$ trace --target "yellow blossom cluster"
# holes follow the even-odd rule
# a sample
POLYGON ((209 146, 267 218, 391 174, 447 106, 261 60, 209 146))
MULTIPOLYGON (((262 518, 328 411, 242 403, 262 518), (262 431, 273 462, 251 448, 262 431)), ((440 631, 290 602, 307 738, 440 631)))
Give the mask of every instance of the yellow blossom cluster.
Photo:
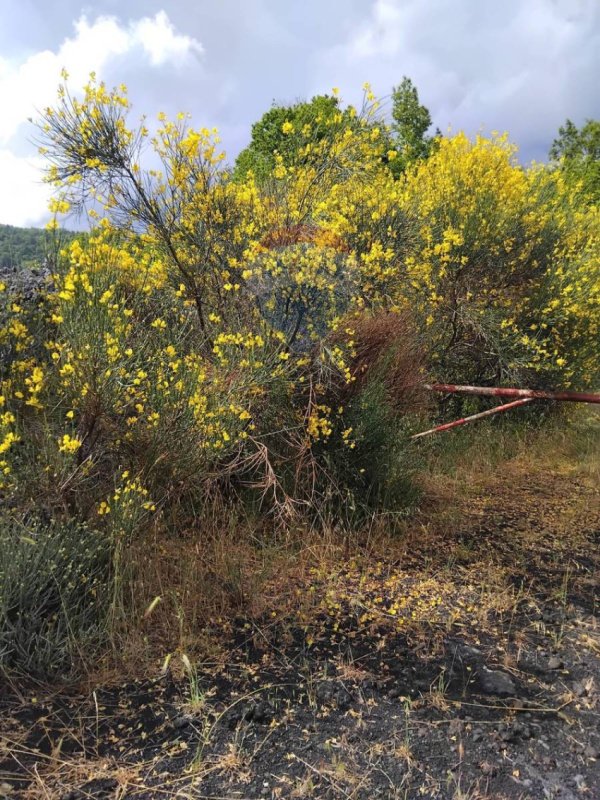
MULTIPOLYGON (((311 138, 310 126, 302 132, 302 158, 276 154, 272 174, 260 180, 250 171, 240 179, 225 168, 216 131, 190 128, 186 115, 128 126, 129 103, 124 86, 110 91, 92 80, 79 100, 62 87, 57 107, 46 111, 41 125, 50 166, 47 178, 58 190, 51 209, 58 216, 89 202, 94 230, 58 250, 51 279, 35 309, 5 290, 1 296, 0 345, 8 354, 0 376, 0 475, 8 476, 25 428, 34 430, 49 475, 64 461, 86 487, 98 476, 94 507, 103 519, 133 497, 145 513, 224 480, 272 489, 299 472, 291 464, 337 446, 358 457, 369 426, 350 421, 348 405, 336 402, 336 387, 352 387, 355 349, 352 319, 385 312, 410 313, 427 355, 429 369, 448 382, 513 379, 589 388, 598 377, 600 326, 600 210, 580 205, 559 174, 544 167, 522 168, 507 137, 442 137, 430 156, 399 177, 390 170, 389 134, 371 95, 365 112, 336 117, 332 136, 311 138), (116 491, 105 476, 129 473, 116 491), (144 148, 153 149, 152 167, 144 165, 144 148)), ((287 120, 281 130, 291 142, 295 126, 287 120)))
POLYGON ((442 139, 432 156, 412 169, 401 183, 400 206, 418 222, 418 240, 404 260, 402 279, 396 284, 401 298, 409 302, 430 329, 427 334, 438 372, 453 381, 495 379, 512 372, 517 380, 530 373, 562 385, 592 386, 598 375, 597 346, 600 318, 600 229, 597 209, 582 208, 560 172, 536 165, 525 170, 516 160, 516 149, 504 135, 470 140, 464 134, 442 139))

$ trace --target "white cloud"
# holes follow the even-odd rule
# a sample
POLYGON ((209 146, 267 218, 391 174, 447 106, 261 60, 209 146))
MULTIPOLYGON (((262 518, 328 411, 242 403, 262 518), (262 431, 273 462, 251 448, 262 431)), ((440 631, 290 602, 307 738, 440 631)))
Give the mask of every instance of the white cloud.
POLYGON ((202 45, 191 36, 177 34, 165 11, 160 11, 153 17, 145 17, 124 26, 115 17, 101 16, 90 23, 84 15, 74 23, 75 33, 73 37, 65 39, 56 52, 47 50, 36 53, 18 65, 0 60, 0 107, 3 111, 0 121, 0 143, 5 144, 32 113, 55 100, 61 69, 66 69, 74 86, 82 86, 92 71, 100 78, 117 56, 144 56, 155 68, 170 63, 179 66, 187 57, 202 53, 202 45))
POLYGON ((370 24, 360 29, 351 39, 349 43, 349 49, 359 59, 376 55, 394 55, 402 44, 401 32, 404 25, 402 10, 393 0, 377 0, 372 12, 370 24))
POLYGON ((2 178, 2 189, 0 193, 0 222, 7 224, 20 225, 35 224, 47 215, 48 193, 48 187, 42 183, 42 160, 38 157, 18 157, 6 149, 0 149, 0 174, 2 178))
MULTIPOLYGON (((103 78, 117 59, 157 68, 169 65, 180 67, 190 58, 202 54, 202 45, 194 37, 177 33, 165 11, 160 11, 153 17, 145 17, 123 24, 115 16, 100 16, 90 22, 84 15, 75 22, 73 35, 65 39, 57 50, 45 50, 35 53, 19 63, 0 58, 0 161, 3 177, 2 203, 9 203, 7 208, 0 207, 0 222, 12 221, 16 224, 39 219, 41 215, 39 199, 47 194, 46 188, 35 184, 33 164, 40 164, 38 159, 19 157, 14 152, 15 142, 22 150, 23 127, 29 118, 55 101, 61 70, 66 69, 70 77, 69 84, 77 89, 87 82, 90 72, 95 72, 99 79, 103 78), (7 175, 9 176, 13 191, 7 191, 7 175), (14 189, 20 199, 15 203, 14 189)), ((36 173, 37 181, 41 181, 41 173, 36 173)))
POLYGON ((154 18, 145 17, 135 24, 132 29, 132 36, 134 40, 140 43, 149 57, 152 66, 159 66, 169 61, 180 64, 191 54, 201 55, 203 51, 202 45, 195 39, 189 36, 177 34, 165 11, 159 11, 154 18))

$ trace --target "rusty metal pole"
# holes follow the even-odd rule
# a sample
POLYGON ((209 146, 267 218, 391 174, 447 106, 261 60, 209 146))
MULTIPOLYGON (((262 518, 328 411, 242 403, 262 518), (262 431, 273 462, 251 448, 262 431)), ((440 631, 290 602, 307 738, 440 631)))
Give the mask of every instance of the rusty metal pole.
POLYGON ((473 421, 506 411, 513 408, 533 402, 534 398, 523 398, 469 416, 464 418, 440 425, 426 431, 414 435, 410 437, 413 440, 464 425, 473 421))
POLYGON ((445 384, 425 384, 426 389, 437 392, 466 394, 484 396, 491 396, 511 398, 527 398, 532 399, 590 403, 600 404, 600 393, 589 393, 566 391, 555 392, 540 390, 496 387, 485 387, 445 384))

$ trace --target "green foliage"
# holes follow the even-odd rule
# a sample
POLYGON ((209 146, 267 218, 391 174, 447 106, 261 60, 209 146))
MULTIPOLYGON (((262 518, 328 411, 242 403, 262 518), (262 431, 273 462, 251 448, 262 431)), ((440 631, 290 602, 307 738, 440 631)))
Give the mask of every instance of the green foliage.
MULTIPOLYGON (((317 95, 307 102, 298 102, 289 106, 275 105, 253 124, 250 144, 238 156, 233 173, 240 180, 251 171, 260 183, 271 176, 277 162, 277 156, 281 157, 285 166, 308 166, 323 153, 322 143, 327 142, 333 143, 336 137, 347 129, 356 131, 361 125, 362 116, 351 106, 343 108, 337 95, 317 95)), ((368 127, 378 126, 381 135, 377 145, 382 152, 398 149, 399 158, 382 157, 397 178, 414 161, 429 157, 440 131, 434 136, 427 135, 432 123, 429 110, 419 102, 418 91, 409 78, 404 77, 400 85, 394 88, 392 94, 392 124, 389 128, 382 119, 369 121, 368 127)), ((365 99, 371 103, 373 95, 367 86, 365 99)))
POLYGON ((10 282, 16 285, 21 289, 31 289, 37 282, 34 277, 49 256, 53 262, 55 254, 59 247, 77 237, 83 239, 87 238, 87 233, 83 232, 77 233, 63 229, 59 231, 33 227, 25 228, 0 224, 0 269, 4 276, 10 272, 16 272, 15 276, 10 278, 10 282))
POLYGON ((418 465, 418 454, 408 436, 417 422, 417 413, 425 404, 422 382, 423 352, 412 320, 408 314, 380 313, 355 320, 351 332, 354 358, 349 368, 352 377, 350 383, 330 389, 330 404, 338 404, 339 417, 324 454, 341 502, 340 512, 353 525, 366 514, 403 511, 414 502, 416 495, 414 473, 418 465))
POLYGON ((420 103, 417 89, 408 77, 404 77, 400 85, 394 88, 392 94, 392 116, 393 120, 392 129, 395 135, 395 145, 399 152, 399 157, 394 165, 395 171, 401 171, 414 162, 428 157, 437 138, 427 134, 432 122, 429 110, 420 103))
POLYGON ((389 401, 386 383, 382 375, 377 374, 363 386, 358 394, 352 398, 344 410, 343 423, 352 434, 345 440, 342 429, 335 431, 332 441, 324 454, 334 482, 338 485, 338 493, 333 498, 333 506, 349 525, 356 526, 365 516, 380 512, 395 513, 405 510, 412 505, 418 494, 414 478, 418 463, 418 452, 410 445, 409 434, 416 422, 398 414, 389 401))
POLYGON ((580 184, 585 196, 592 202, 596 203, 600 202, 600 121, 588 119, 579 130, 571 120, 567 119, 564 126, 559 127, 559 135, 554 141, 550 150, 550 158, 556 161, 562 160, 562 167, 567 177, 575 183, 580 184))
POLYGON ((310 163, 312 146, 325 140, 333 141, 336 136, 348 126, 356 127, 356 117, 349 108, 341 109, 338 97, 328 95, 317 95, 307 102, 299 102, 290 106, 273 105, 252 127, 251 143, 239 155, 235 164, 235 173, 237 177, 244 177, 251 170, 258 181, 263 181, 272 174, 276 161, 276 153, 283 157, 283 163, 288 166, 310 163))
POLYGON ((109 550, 106 539, 100 534, 73 520, 45 523, 39 519, 19 520, 5 516, 0 521, 0 671, 18 671, 45 678, 68 672, 72 665, 84 656, 89 657, 90 651, 102 636, 106 613, 109 566, 109 550))

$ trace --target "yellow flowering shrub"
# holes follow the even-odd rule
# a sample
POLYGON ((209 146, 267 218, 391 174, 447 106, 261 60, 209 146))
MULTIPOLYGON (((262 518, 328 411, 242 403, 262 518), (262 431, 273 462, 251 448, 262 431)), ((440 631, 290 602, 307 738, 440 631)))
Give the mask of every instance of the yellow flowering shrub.
MULTIPOLYGON (((391 394, 385 378, 397 340, 378 345, 378 367, 367 381, 356 369, 357 354, 370 352, 354 333, 388 328, 364 323, 382 317, 412 319, 399 337, 418 339, 430 372, 447 381, 518 381, 590 388, 598 378, 599 288, 599 211, 579 206, 560 174, 543 167, 522 168, 506 136, 469 140, 464 134, 440 139, 432 154, 398 179, 388 167, 389 133, 371 95, 361 113, 351 109, 335 119, 331 135, 310 140, 310 130, 302 131, 301 145, 311 157, 287 158, 275 153, 271 175, 230 174, 215 131, 191 128, 185 115, 129 126, 129 103, 124 87, 112 91, 92 80, 79 100, 62 87, 57 106, 46 111, 40 124, 58 216, 85 206, 95 222, 90 235, 66 243, 53 259, 51 280, 36 305, 1 292, 0 346, 6 354, 0 375, 0 478, 6 491, 25 491, 13 473, 20 459, 34 464, 49 495, 59 489, 85 515, 110 526, 124 498, 136 500, 140 519, 187 504, 190 510, 215 490, 254 495, 282 510, 351 489, 384 496, 393 459, 381 456, 405 434, 405 408, 391 394), (115 487, 114 476, 127 473, 128 489, 115 487)), ((295 135, 284 119, 282 133, 295 135)))
POLYGON ((472 142, 464 134, 442 139, 430 158, 411 169, 402 183, 399 203, 418 224, 418 240, 403 265, 403 273, 397 287, 401 299, 408 301, 423 322, 437 376, 453 382, 551 381, 559 385, 592 386, 598 375, 597 355, 600 273, 599 247, 600 235, 597 213, 579 207, 561 173, 540 166, 523 169, 516 160, 516 149, 504 135, 488 139, 479 136, 472 142))

